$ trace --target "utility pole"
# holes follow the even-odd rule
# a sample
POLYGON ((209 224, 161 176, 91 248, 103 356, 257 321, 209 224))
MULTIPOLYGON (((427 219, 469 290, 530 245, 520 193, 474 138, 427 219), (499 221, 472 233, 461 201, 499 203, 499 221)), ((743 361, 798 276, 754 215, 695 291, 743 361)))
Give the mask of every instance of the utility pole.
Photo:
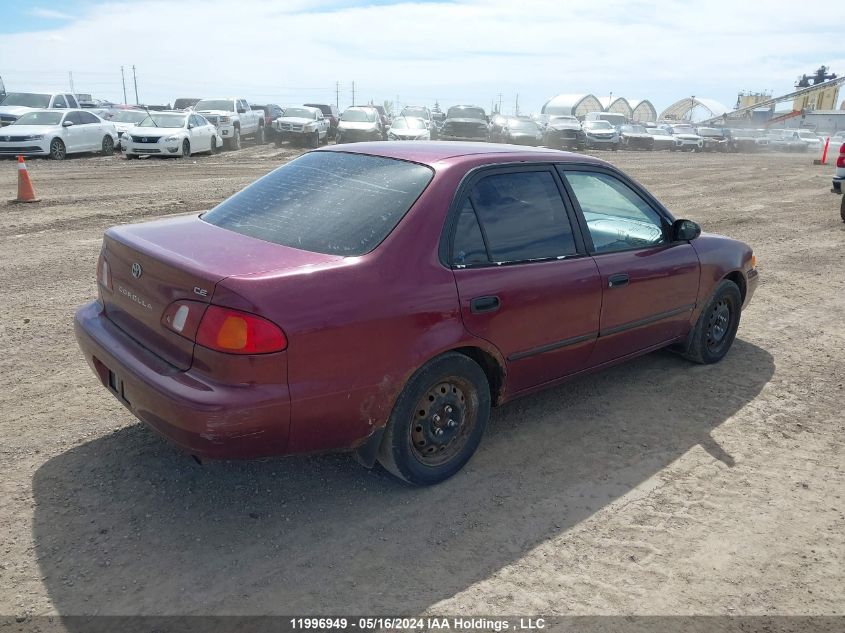
POLYGON ((123 90, 123 94, 124 98, 123 103, 126 104, 127 102, 126 88, 125 81, 124 67, 122 65, 121 67, 121 74, 123 90))
POLYGON ((339 96, 340 88, 339 86, 340 82, 336 80, 336 106, 339 110, 339 96))
POLYGON ((353 80, 351 85, 352 99, 352 106, 355 106, 356 101, 355 100, 355 81, 353 80))
POLYGON ((132 68, 135 93, 136 105, 140 104, 139 103, 138 91, 137 84, 136 69, 134 63, 132 67, 132 68))
POLYGON ((498 113, 501 114, 502 112, 502 99, 503 95, 502 93, 498 93, 499 100, 498 103, 498 113))
POLYGON ((519 116, 519 95, 517 92, 515 102, 515 110, 514 112, 515 116, 519 116))
POLYGON ((70 92, 75 95, 73 80, 72 71, 69 71, 69 78, 70 92))

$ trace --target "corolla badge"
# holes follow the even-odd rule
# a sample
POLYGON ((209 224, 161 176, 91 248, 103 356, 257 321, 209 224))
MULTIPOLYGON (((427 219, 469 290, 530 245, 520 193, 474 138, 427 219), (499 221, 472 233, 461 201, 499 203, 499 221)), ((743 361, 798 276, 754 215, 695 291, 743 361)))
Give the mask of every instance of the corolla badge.
POLYGON ((136 279, 140 278, 142 276, 143 270, 139 263, 136 262, 131 265, 131 272, 132 276, 136 279))

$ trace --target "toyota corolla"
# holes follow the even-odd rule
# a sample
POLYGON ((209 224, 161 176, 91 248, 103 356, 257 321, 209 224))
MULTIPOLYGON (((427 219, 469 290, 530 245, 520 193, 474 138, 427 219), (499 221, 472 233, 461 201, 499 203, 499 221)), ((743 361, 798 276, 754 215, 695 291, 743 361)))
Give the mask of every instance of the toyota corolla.
POLYGON ((205 213, 111 228, 106 232, 97 269, 98 298, 77 311, 74 328, 84 355, 105 388, 142 421, 193 455, 216 458, 240 458, 350 449, 368 467, 379 461, 389 472, 413 484, 435 484, 457 473, 478 447, 494 405, 670 345, 695 363, 713 363, 723 358, 733 343, 742 313, 758 283, 757 263, 750 247, 734 239, 701 233, 696 222, 676 218, 644 188, 608 163, 583 155, 504 145, 376 142, 315 150, 277 169, 205 213))

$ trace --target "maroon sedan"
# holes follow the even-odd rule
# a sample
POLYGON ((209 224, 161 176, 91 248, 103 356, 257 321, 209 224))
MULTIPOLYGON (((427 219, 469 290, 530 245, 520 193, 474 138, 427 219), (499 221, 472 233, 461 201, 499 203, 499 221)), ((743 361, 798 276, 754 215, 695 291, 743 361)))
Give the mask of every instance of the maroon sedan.
POLYGON ((349 145, 313 151, 275 170, 205 214, 111 228, 106 232, 98 267, 99 298, 79 309, 75 321, 78 343, 103 385, 140 419, 191 454, 216 458, 237 458, 351 449, 366 466, 379 461, 393 474, 415 484, 434 484, 456 473, 476 450, 494 405, 662 347, 673 346, 694 362, 720 361, 732 345, 743 309, 757 286, 755 259, 748 245, 724 237, 701 234, 697 223, 676 219, 642 187, 605 162, 579 154, 484 144, 389 142, 349 145))

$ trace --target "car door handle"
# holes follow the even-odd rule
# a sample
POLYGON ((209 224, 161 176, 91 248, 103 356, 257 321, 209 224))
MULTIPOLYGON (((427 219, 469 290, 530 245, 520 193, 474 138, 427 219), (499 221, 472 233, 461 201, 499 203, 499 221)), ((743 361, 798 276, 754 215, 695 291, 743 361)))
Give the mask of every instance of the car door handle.
POLYGON ((481 313, 492 312, 498 310, 500 306, 500 299, 496 296, 486 296, 482 297, 473 298, 470 303, 471 313, 481 313))
POLYGON ((621 274, 608 275, 608 288, 614 288, 623 286, 628 285, 629 281, 630 281, 628 273, 619 273, 621 274))

